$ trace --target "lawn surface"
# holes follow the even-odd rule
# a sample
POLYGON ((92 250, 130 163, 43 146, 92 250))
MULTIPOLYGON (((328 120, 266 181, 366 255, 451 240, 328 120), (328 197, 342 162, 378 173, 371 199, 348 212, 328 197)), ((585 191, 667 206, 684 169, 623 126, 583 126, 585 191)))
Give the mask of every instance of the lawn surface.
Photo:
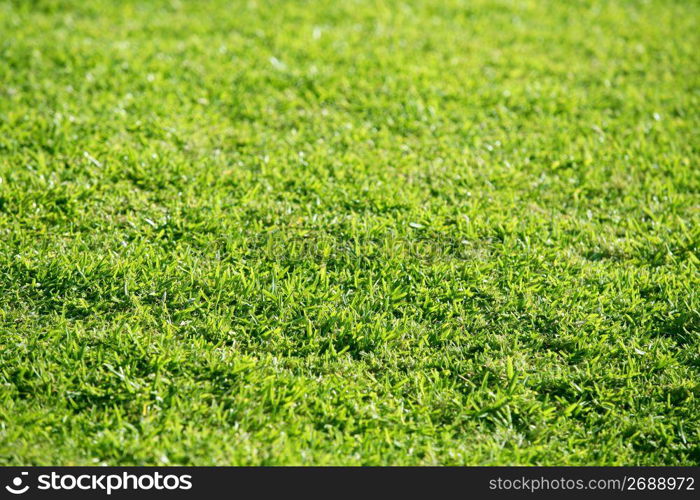
POLYGON ((700 3, 694 0, 601 1, 212 1, 0 0, 0 464, 700 464, 700 3))

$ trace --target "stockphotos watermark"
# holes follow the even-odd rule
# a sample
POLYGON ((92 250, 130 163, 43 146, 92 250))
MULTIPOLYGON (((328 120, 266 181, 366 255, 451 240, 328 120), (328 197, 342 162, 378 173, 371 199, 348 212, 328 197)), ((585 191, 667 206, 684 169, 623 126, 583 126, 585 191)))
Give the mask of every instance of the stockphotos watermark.
POLYGON ((109 495, 116 491, 140 491, 159 490, 163 491, 188 490, 192 489, 192 476, 188 474, 163 474, 159 472, 145 473, 138 473, 122 472, 118 474, 77 474, 52 472, 48 474, 41 474, 36 477, 36 484, 30 484, 28 472, 21 472, 4 488, 8 492, 15 495, 21 495, 31 490, 48 491, 73 491, 78 490, 105 493, 109 495))

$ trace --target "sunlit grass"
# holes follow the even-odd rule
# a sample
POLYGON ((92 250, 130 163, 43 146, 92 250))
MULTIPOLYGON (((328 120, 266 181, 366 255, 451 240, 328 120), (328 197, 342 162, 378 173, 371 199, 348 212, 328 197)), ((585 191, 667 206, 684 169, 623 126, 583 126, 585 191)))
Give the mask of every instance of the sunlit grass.
POLYGON ((700 345, 699 2, 690 1, 244 1, 0 1, 0 464, 700 464, 700 345))

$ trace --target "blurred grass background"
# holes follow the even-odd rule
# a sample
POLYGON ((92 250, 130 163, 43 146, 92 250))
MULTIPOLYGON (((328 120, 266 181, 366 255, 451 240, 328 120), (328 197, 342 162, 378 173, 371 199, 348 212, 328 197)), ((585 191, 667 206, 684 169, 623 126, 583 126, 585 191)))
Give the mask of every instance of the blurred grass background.
POLYGON ((700 463, 699 140, 698 1, 251 1, 106 1, 0 1, 0 464, 139 464, 619 464, 668 465, 700 463))

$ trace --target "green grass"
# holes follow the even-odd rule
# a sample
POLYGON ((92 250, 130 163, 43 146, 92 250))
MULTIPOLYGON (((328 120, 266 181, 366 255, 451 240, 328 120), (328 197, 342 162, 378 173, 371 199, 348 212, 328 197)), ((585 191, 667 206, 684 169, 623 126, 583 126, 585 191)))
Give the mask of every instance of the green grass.
POLYGON ((694 0, 602 1, 429 0, 409 1, 212 1, 0 0, 0 464, 700 464, 700 3, 694 0))

